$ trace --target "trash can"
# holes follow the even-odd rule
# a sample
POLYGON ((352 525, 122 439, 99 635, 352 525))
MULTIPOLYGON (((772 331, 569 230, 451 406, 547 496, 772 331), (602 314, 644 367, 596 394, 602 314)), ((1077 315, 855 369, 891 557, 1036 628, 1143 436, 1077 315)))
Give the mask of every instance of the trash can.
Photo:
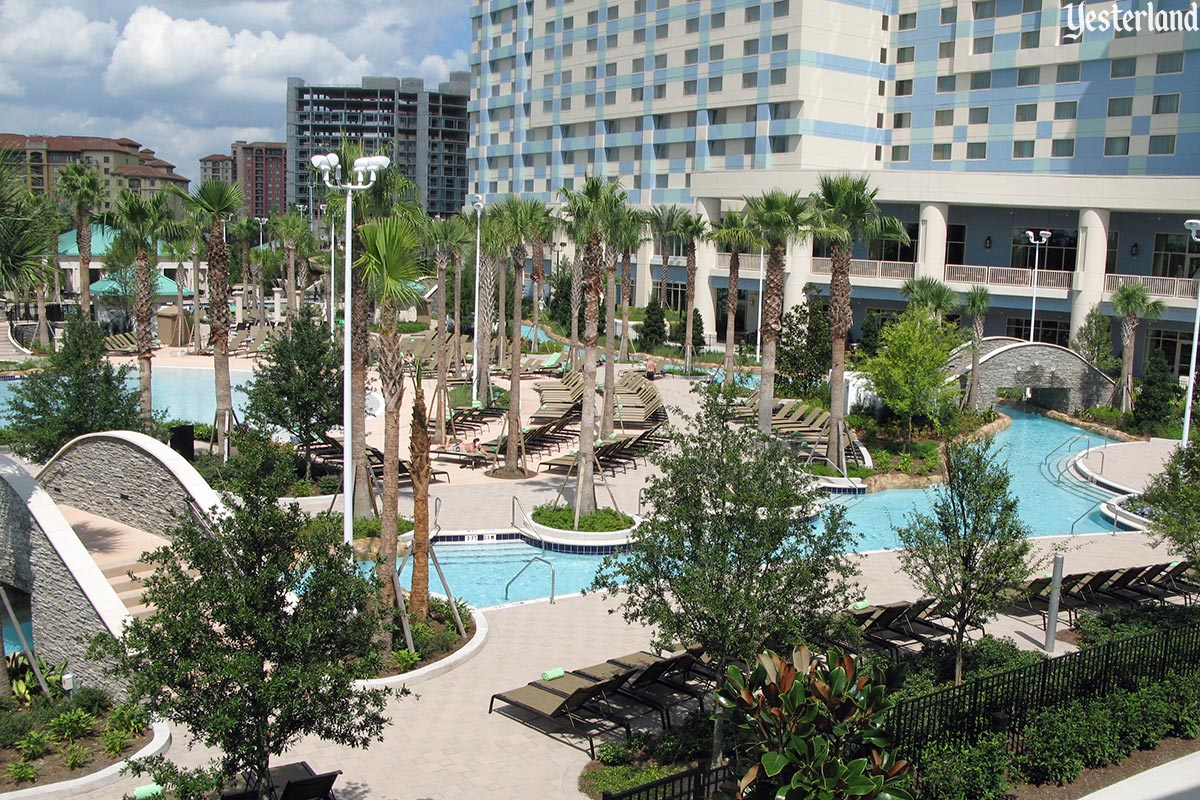
POLYGON ((195 439, 195 428, 193 424, 181 424, 169 428, 169 446, 190 462, 194 461, 195 439))

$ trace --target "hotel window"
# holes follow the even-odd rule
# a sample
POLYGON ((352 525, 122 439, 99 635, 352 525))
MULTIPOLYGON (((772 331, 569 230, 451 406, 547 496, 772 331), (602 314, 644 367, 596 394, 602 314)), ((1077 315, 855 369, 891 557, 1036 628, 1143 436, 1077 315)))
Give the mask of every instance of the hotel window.
POLYGON ((1149 141, 1149 155, 1173 155, 1175 151, 1175 147, 1176 139, 1175 135, 1151 135, 1149 141))
POLYGON ((771 48, 772 52, 784 51, 788 49, 788 34, 784 33, 782 34, 777 34, 772 36, 771 41, 771 48))
POLYGON ((655 29, 655 36, 656 40, 664 40, 669 38, 669 23, 664 23, 656 26, 655 29))
POLYGON ((759 54, 759 43, 757 38, 752 39, 743 40, 743 56, 751 56, 759 54))
POLYGON ((876 129, 883 129, 884 125, 884 115, 881 111, 876 114, 876 129))
POLYGON ((760 16, 761 10, 759 6, 751 6, 744 9, 744 20, 746 23, 757 22, 760 20, 760 16))
POLYGON ((1028 13, 1040 11, 1042 4, 1042 0, 1023 0, 1022 9, 1022 13, 1028 13))
POLYGON ((632 65, 632 71, 635 73, 640 73, 645 71, 645 57, 640 57, 633 60, 632 65))
POLYGON ((933 145, 932 156, 932 160, 936 161, 951 160, 952 144, 948 143, 938 143, 933 145))
POLYGON ((911 112, 901 112, 893 114, 893 129, 903 129, 911 127, 911 112))
POLYGON ((633 31, 633 41, 635 44, 644 43, 646 40, 646 28, 635 28, 633 31))
POLYGON ((697 80, 685 80, 683 83, 683 94, 686 96, 693 96, 697 94, 697 80))
POLYGON ((594 108, 596 105, 596 94, 587 94, 585 97, 585 108, 594 108))
POLYGON ((878 88, 877 90, 878 96, 882 97, 886 95, 886 81, 882 80, 878 80, 878 88))
POLYGON ((604 95, 604 105, 615 105, 617 101, 616 98, 616 91, 607 91, 604 95))
POLYGON ((758 85, 758 76, 757 72, 742 73, 742 88, 756 88, 758 85))
POLYGON ((606 47, 610 49, 616 48, 618 45, 618 34, 614 34, 607 35, 606 40, 606 47))
POLYGON ((987 142, 967 142, 966 158, 969 160, 978 160, 986 158, 987 150, 987 142))
MULTIPOLYGON (((946 41, 939 42, 938 55, 939 58, 950 58, 954 56, 955 50, 955 44, 954 40, 948 40, 946 41)), ((908 47, 910 48, 901 48, 902 50, 906 49, 911 51, 914 48, 908 47)))
POLYGON ((720 61, 724 59, 724 45, 710 45, 708 53, 708 61, 720 61))
POLYGON ((1053 139, 1051 149, 1051 157, 1060 158, 1064 158, 1073 157, 1075 143, 1074 139, 1053 139))
POLYGON ((1107 117, 1126 117, 1132 115, 1133 101, 1133 97, 1115 97, 1108 100, 1107 113, 1107 117))
POLYGON ((1191 333, 1180 331, 1170 331, 1153 328, 1148 331, 1149 346, 1145 349, 1147 367, 1150 359, 1156 351, 1162 351, 1172 372, 1175 377, 1185 377, 1189 374, 1192 346, 1191 333))
POLYGON ((896 81, 896 87, 895 92, 896 96, 911 96, 913 91, 913 83, 912 79, 905 79, 896 81))
POLYGON ((1054 112, 1054 120, 1071 120, 1077 118, 1078 105, 1077 101, 1060 101, 1055 103, 1054 112))
POLYGON ((875 161, 882 161, 882 145, 875 145, 875 161))
POLYGON ((700 22, 699 18, 690 18, 685 21, 685 33, 690 34, 698 33, 700 29, 700 22))
POLYGON ((720 12, 712 15, 710 19, 710 29, 722 29, 725 25, 725 12, 720 12))
POLYGON ((715 109, 709 109, 707 113, 708 121, 708 125, 724 125, 727 121, 727 109, 723 108, 717 108, 715 109))
POLYGON ((684 56, 684 65, 693 65, 698 63, 699 49, 697 48, 693 48, 685 51, 684 56))
POLYGON ((898 29, 902 31, 915 29, 917 25, 917 19, 915 11, 910 13, 900 14, 898 18, 898 29))
POLYGON ((1113 38, 1116 39, 1128 38, 1136 36, 1138 32, 1136 28, 1127 28, 1120 30, 1114 30, 1113 38))
POLYGON ((1026 159, 1034 157, 1034 148, 1035 142, 1032 140, 1013 141, 1013 153, 1012 157, 1015 159, 1026 159))
POLYGON ((1152 114, 1175 114, 1179 112, 1180 98, 1180 94, 1167 94, 1165 95, 1155 95, 1153 99, 1152 114))
POLYGON ((708 145, 709 149, 709 156, 724 156, 726 152, 726 145, 725 140, 710 140, 708 145))
POLYGON ((598 48, 598 42, 596 38, 591 38, 586 41, 586 52, 591 53, 596 52, 598 48))
POLYGON ((1181 52, 1158 54, 1156 62, 1156 74, 1162 74, 1179 73, 1183 71, 1183 53, 1181 52))
POLYGON ((667 54, 659 54, 655 56, 654 66, 656 70, 664 69, 668 66, 667 62, 668 58, 667 54))
POLYGON ((1017 82, 1017 86, 1024 86, 1037 85, 1040 81, 1040 67, 1034 66, 1032 67, 1023 67, 1018 69, 1017 82))
POLYGON ((708 78, 708 90, 710 93, 723 91, 723 78, 719 76, 708 78))
POLYGON ((1021 104, 1016 106, 1015 113, 1015 122, 1027 122, 1036 121, 1037 117, 1037 103, 1021 104))
POLYGON ((989 107, 973 107, 969 109, 968 118, 968 124, 987 124, 989 120, 989 107))
POLYGON ((1200 268, 1200 244, 1193 241, 1187 233, 1157 233, 1155 236, 1151 275, 1158 277, 1194 278, 1200 268))
POLYGON ((606 20, 611 21, 618 19, 620 15, 620 8, 616 6, 612 6, 606 9, 606 20))
POLYGON ((1061 83, 1078 82, 1080 79, 1080 62, 1073 62, 1058 65, 1056 75, 1056 82, 1061 83))
POLYGON ((1067 26, 1061 26, 1059 30, 1059 44, 1064 45, 1068 45, 1081 44, 1084 40, 1085 34, 1083 30, 1077 30, 1067 26))
POLYGON ((614 62, 605 65, 605 76, 609 78, 616 77, 617 73, 617 64, 614 62))
POLYGON ((881 14, 881 30, 885 32, 889 30, 890 24, 890 19, 889 15, 885 13, 886 14, 881 14))
POLYGON ((598 23, 599 14, 598 10, 594 10, 587 13, 587 25, 594 25, 598 23))
POLYGON ((653 88, 653 99, 665 99, 666 95, 666 84, 656 84, 653 88))
POLYGON ((596 79, 597 75, 597 66, 588 66, 585 70, 585 80, 591 81, 596 79))
POLYGON ((972 91, 979 90, 986 90, 991 88, 991 71, 980 72, 972 73, 970 77, 970 88, 972 91))
MULTIPOLYGON (((1054 320, 1049 320, 1039 316, 1036 323, 1036 340, 1043 343, 1054 344, 1064 347, 1068 345, 1070 333, 1070 321, 1054 320)), ((1026 341, 1030 340, 1030 318, 1011 318, 1006 319, 1006 336, 1026 341)))
POLYGON ((551 20, 545 24, 544 33, 547 35, 553 34, 555 31, 555 21, 551 20))
POLYGON ((770 71, 769 80, 772 86, 782 85, 786 84, 787 76, 787 72, 786 68, 775 68, 770 71))
POLYGON ((995 0, 981 0, 974 3, 974 16, 975 20, 995 18, 996 6, 995 0))
POLYGON ((992 36, 977 37, 973 40, 972 51, 973 55, 989 54, 993 52, 994 44, 994 40, 992 36))
POLYGON ((940 93, 953 92, 956 90, 956 75, 946 75, 944 76, 938 76, 936 83, 936 91, 940 93))
POLYGON ((945 25, 955 24, 957 15, 957 7, 954 6, 940 8, 940 24, 945 25))
POLYGON ((886 64, 887 62, 888 49, 885 47, 881 47, 879 53, 879 63, 886 64))
POLYGON ((790 5, 789 0, 776 0, 773 5, 772 12, 772 16, 776 18, 788 16, 790 12, 790 5))
POLYGON ((962 264, 965 258, 966 226, 961 224, 948 224, 947 229, 945 259, 946 264, 962 264))
POLYGON ((907 162, 909 159, 909 145, 896 145, 891 148, 891 161, 896 162, 907 162))
POLYGON ((789 137, 785 136, 773 136, 769 138, 770 153, 777 154, 785 153, 790 151, 788 144, 789 137))
POLYGON ((1136 57, 1128 57, 1122 58, 1112 59, 1110 67, 1110 78, 1117 78, 1134 77, 1136 74, 1136 67, 1137 61, 1136 57))
POLYGON ((1106 137, 1104 141, 1104 156, 1127 156, 1129 153, 1129 143, 1130 141, 1128 136, 1120 136, 1116 137, 1106 137))
POLYGON ((1040 46, 1040 30, 1033 30, 1022 32, 1020 40, 1020 49, 1033 49, 1040 46))
POLYGON ((935 111, 935 126, 952 126, 954 123, 954 109, 940 109, 935 111))
MULTIPOLYGON (((1078 231, 1074 229, 1051 229, 1051 236, 1046 245, 1040 247, 1040 263, 1042 268, 1063 271, 1073 271, 1076 265, 1078 244, 1078 231)), ((1035 248, 1028 240, 1025 234, 1026 228, 1014 226, 1011 230, 1011 240, 1010 263, 1012 267, 1030 269, 1034 266, 1035 248)))

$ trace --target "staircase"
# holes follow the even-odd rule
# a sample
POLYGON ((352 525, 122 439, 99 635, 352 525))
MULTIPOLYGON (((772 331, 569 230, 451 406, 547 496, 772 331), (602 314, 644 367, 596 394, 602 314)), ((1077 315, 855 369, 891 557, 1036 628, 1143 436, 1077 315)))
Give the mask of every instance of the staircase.
POLYGON ((8 327, 6 322, 2 322, 3 329, 0 332, 0 361, 9 361, 16 362, 23 361, 29 358, 30 354, 18 348, 12 341, 9 336, 8 327))
POLYGON ((103 569, 103 573, 108 580, 133 618, 144 618, 152 614, 154 609, 143 602, 144 579, 155 571, 152 566, 134 561, 126 563, 112 565, 103 569))

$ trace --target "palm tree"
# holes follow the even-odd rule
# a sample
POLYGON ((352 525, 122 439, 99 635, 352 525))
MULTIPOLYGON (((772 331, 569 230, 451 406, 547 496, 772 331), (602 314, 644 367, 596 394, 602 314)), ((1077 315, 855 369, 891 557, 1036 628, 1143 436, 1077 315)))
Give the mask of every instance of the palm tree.
POLYGON ((633 277, 632 270, 633 256, 645 240, 646 213, 627 206, 622 206, 614 222, 610 239, 613 246, 621 253, 623 263, 621 285, 622 319, 619 360, 625 361, 628 357, 630 336, 629 308, 632 302, 633 286, 633 277))
POLYGON ((578 527, 580 518, 595 512, 594 463, 596 370, 600 287, 600 272, 604 255, 603 240, 609 233, 618 208, 628 201, 620 185, 589 175, 580 190, 560 189, 565 206, 564 212, 570 220, 576 241, 583 241, 584 338, 583 383, 574 526, 578 527))
POLYGON ((985 285, 974 285, 968 292, 965 299, 965 311, 972 319, 972 366, 966 402, 967 407, 974 407, 979 400, 979 365, 981 342, 984 335, 984 325, 991 302, 990 293, 985 285))
POLYGON ((40 347, 48 351, 51 346, 51 335, 46 306, 49 281, 55 277, 58 271, 58 238, 64 222, 63 212, 50 195, 30 195, 25 205, 27 214, 31 219, 31 225, 44 240, 45 271, 32 282, 36 299, 37 317, 37 337, 40 347))
POLYGON ((29 223, 35 218, 33 209, 34 197, 19 181, 8 164, 0 159, 0 292, 14 291, 47 279, 45 257, 48 239, 39 227, 29 223))
POLYGON ((210 344, 213 348, 216 398, 216 431, 218 450, 224 457, 227 451, 225 440, 232 424, 233 407, 229 367, 228 341, 230 324, 229 303, 229 251, 222 232, 222 220, 242 208, 244 201, 240 185, 212 180, 202 183, 190 196, 176 187, 175 193, 182 198, 187 209, 198 214, 208 224, 208 287, 210 330, 210 344))
POLYGON ((659 303, 665 307, 668 280, 669 258, 669 242, 672 237, 676 237, 679 233, 679 227, 687 213, 682 207, 673 205, 669 206, 656 206, 652 208, 647 217, 647 221, 655 239, 661 260, 661 274, 659 286, 659 303))
POLYGON ((251 286, 251 301, 257 313, 261 314, 262 305, 260 293, 262 284, 261 282, 262 266, 260 262, 252 259, 251 255, 253 242, 259 238, 261 229, 257 222, 251 217, 244 217, 226 225, 226 235, 236 240, 240 244, 241 261, 243 280, 251 286))
POLYGON ((1146 286, 1141 283, 1128 283, 1119 287, 1113 294, 1110 302, 1114 312, 1121 316, 1122 353, 1121 376, 1115 392, 1119 393, 1119 407, 1122 412, 1129 412, 1133 406, 1133 375, 1134 345, 1137 329, 1142 318, 1151 319, 1161 316, 1167 308, 1162 300, 1151 299, 1146 286))
POLYGON ((482 212, 480 262, 476 264, 476 280, 478 284, 478 325, 475 333, 476 347, 479 357, 473 365, 479 390, 480 399, 485 407, 490 407, 492 400, 490 373, 493 315, 496 307, 493 300, 496 289, 496 277, 501 271, 500 266, 507 253, 493 211, 489 209, 482 212))
POLYGON ((729 383, 734 382, 735 329, 740 277, 740 255, 760 245, 760 240, 756 231, 744 213, 729 210, 723 214, 720 220, 714 226, 708 237, 729 252, 729 282, 726 325, 724 371, 724 382, 729 383))
POLYGON ((940 280, 931 276, 923 276, 907 280, 901 287, 901 294, 909 303, 911 307, 925 308, 940 321, 953 312, 959 305, 956 293, 940 280))
MULTIPOLYGON (((173 220, 164 192, 145 197, 126 189, 121 192, 113 209, 102 216, 102 221, 135 247, 135 293, 134 306, 142 417, 148 422, 152 419, 151 371, 153 336, 151 327, 155 284, 150 262, 150 248, 156 240, 176 238, 180 233, 179 225, 173 220)), ((228 369, 226 364, 226 384, 228 387, 228 369)))
POLYGON ((473 244, 476 219, 464 212, 454 218, 459 231, 449 254, 455 272, 454 287, 454 312, 455 328, 453 347, 453 354, 456 375, 461 376, 465 363, 462 341, 463 308, 462 295, 462 270, 464 262, 464 251, 473 244))
POLYGON ((91 212, 104 201, 106 195, 99 175, 95 168, 87 164, 75 162, 63 169, 59 176, 58 191, 73 207, 77 233, 77 242, 79 254, 78 282, 80 298, 80 309, 83 316, 90 319, 91 307, 90 291, 91 237, 91 212))
POLYGON ((764 318, 759 322, 762 333, 762 372, 758 413, 759 429, 765 435, 770 433, 774 394, 776 354, 780 334, 783 309, 784 265, 788 245, 799 236, 806 234, 811 225, 812 213, 807 201, 798 193, 788 193, 775 188, 758 197, 745 197, 747 220, 763 241, 768 253, 763 310, 764 318))
MULTIPOLYGON (((397 607, 392 576, 396 568, 398 505, 400 413, 404 391, 404 363, 398 330, 399 312, 417 301, 418 293, 415 282, 426 273, 420 254, 421 241, 419 225, 408 217, 392 217, 365 224, 358 229, 364 248, 355 265, 362 270, 368 287, 380 304, 379 373, 385 402, 384 429, 383 499, 382 504, 380 554, 376 567, 381 586, 382 605, 390 610, 397 607)), ((427 612, 428 586, 428 482, 425 483, 423 529, 420 524, 422 498, 417 497, 417 477, 414 463, 414 502, 417 507, 418 524, 414 529, 414 572, 412 602, 413 613, 423 618, 427 612), (419 568, 424 570, 424 587, 418 599, 419 568)), ((426 466, 429 461, 426 444, 426 466)))
POLYGON ((547 242, 553 240, 556 235, 558 223, 543 203, 539 203, 531 251, 532 259, 532 306, 533 314, 532 347, 534 353, 538 352, 541 335, 540 330, 540 307, 544 292, 545 278, 545 248, 547 242))
POLYGON ((308 221, 295 210, 273 218, 270 223, 272 237, 279 240, 285 250, 287 261, 287 287, 289 316, 297 314, 299 310, 299 298, 303 288, 297 286, 297 274, 296 269, 297 251, 302 239, 309 234, 308 221))
POLYGON ((709 231, 707 222, 697 215, 686 212, 678 227, 677 234, 685 243, 686 270, 686 315, 684 339, 684 371, 686 375, 691 375, 693 344, 694 309, 695 305, 696 253, 697 242, 707 238, 709 231))
MULTIPOLYGON (((447 284, 447 266, 451 257, 467 244, 469 237, 467 229, 462 225, 461 215, 447 218, 431 218, 425 226, 424 239, 426 247, 433 250, 437 284, 435 313, 438 323, 435 333, 436 384, 434 409, 435 421, 435 438, 439 446, 446 441, 447 392, 449 355, 447 346, 447 296, 449 288, 447 284)), ((457 311, 454 316, 456 336, 458 330, 459 316, 457 311)), ((461 291, 461 275, 456 273, 459 291, 461 291)))
POLYGON ((527 246, 541 235, 546 206, 536 199, 508 195, 493 207, 500 239, 507 244, 515 278, 513 293, 511 345, 510 350, 510 391, 508 415, 508 435, 506 441, 505 464, 501 474, 507 477, 524 477, 524 469, 519 462, 520 408, 521 307, 527 246))
POLYGON ((829 453, 837 460, 836 468, 844 473, 846 444, 844 379, 846 342, 853 322, 849 270, 853 245, 857 242, 867 243, 880 239, 896 240, 907 244, 909 239, 902 223, 894 217, 880 215, 874 200, 878 189, 871 189, 865 176, 840 174, 820 176, 818 190, 809 198, 814 214, 813 236, 831 245, 830 303, 829 308, 833 352, 830 379, 831 400, 829 453))
POLYGON ((201 307, 200 264, 202 253, 206 246, 205 238, 206 226, 203 217, 192 211, 185 214, 183 219, 180 223, 181 235, 177 242, 186 245, 191 262, 191 288, 193 292, 193 307, 192 322, 193 350, 198 353, 201 351, 201 334, 200 329, 201 307))

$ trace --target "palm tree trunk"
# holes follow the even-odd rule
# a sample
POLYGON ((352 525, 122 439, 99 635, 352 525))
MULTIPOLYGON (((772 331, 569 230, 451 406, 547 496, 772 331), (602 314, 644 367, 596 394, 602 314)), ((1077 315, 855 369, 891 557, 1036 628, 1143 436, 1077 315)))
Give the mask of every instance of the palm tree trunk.
POLYGON ((729 284, 727 304, 726 334, 724 366, 724 383, 731 386, 735 380, 734 367, 736 314, 739 291, 739 274, 740 264, 739 253, 736 249, 732 249, 730 254, 729 271, 729 284))
POLYGON ((288 268, 287 287, 288 312, 289 320, 298 313, 298 295, 296 281, 296 250, 294 246, 287 246, 286 251, 288 268))
POLYGON ((1127 316, 1122 323, 1122 361, 1120 391, 1120 409, 1123 413, 1131 411, 1133 406, 1133 397, 1132 376, 1134 356, 1134 346, 1137 326, 1136 322, 1131 323, 1127 316))
POLYGON ((615 356, 616 343, 615 334, 616 274, 616 254, 612 253, 605 256, 607 279, 605 302, 606 337, 605 355, 603 407, 601 421, 601 437, 606 438, 613 433, 616 401, 615 356))
POLYGON ((435 256, 437 275, 437 298, 435 305, 438 326, 435 332, 436 376, 435 431, 436 441, 440 446, 446 443, 446 433, 448 365, 446 314, 447 310, 447 258, 443 249, 439 248, 435 256))
POLYGON ((370 338, 368 289, 362 270, 357 268, 352 271, 353 286, 351 307, 352 345, 351 382, 351 422, 350 441, 355 473, 353 506, 355 517, 373 516, 371 478, 367 463, 365 439, 365 403, 367 362, 370 338))
POLYGON ((410 451, 414 506, 413 548, 412 552, 413 568, 410 601, 410 613, 419 620, 428 617, 429 579, 429 547, 430 525, 429 512, 430 452, 427 417, 423 389, 418 375, 414 380, 414 401, 410 451))
POLYGON ((688 246, 687 264, 686 303, 686 314, 685 329, 683 346, 684 350, 684 374, 690 377, 692 373, 693 340, 695 275, 696 270, 695 245, 693 241, 688 246))
POLYGON ((478 329, 475 333, 479 358, 472 366, 476 372, 480 397, 485 407, 491 406, 490 377, 491 333, 492 322, 495 266, 495 260, 489 256, 485 256, 476 271, 481 281, 479 295, 480 308, 478 329))
POLYGON ((456 376, 461 376, 464 363, 464 357, 462 343, 462 278, 461 259, 454 256, 455 284, 455 296, 454 300, 455 314, 454 340, 453 345, 456 376))
POLYGON ((633 290, 632 283, 632 251, 626 251, 623 255, 623 263, 621 293, 622 303, 622 321, 619 360, 624 361, 628 360, 629 355, 630 335, 629 309, 633 290))
POLYGON ((523 279, 524 249, 520 248, 514 255, 514 272, 516 279, 514 284, 512 313, 513 317, 510 352, 510 390, 508 416, 508 436, 506 441, 505 464, 505 473, 512 476, 524 476, 520 460, 519 446, 523 437, 521 428, 520 411, 520 381, 521 337, 520 326, 523 279))
MULTIPOLYGON (((498 291, 497 314, 497 366, 502 368, 505 361, 505 350, 507 342, 507 308, 506 304, 507 288, 507 273, 502 269, 497 269, 497 276, 498 291)), ((500 267, 500 261, 496 265, 500 267)))
POLYGON ((49 326, 46 317, 46 296, 47 292, 45 284, 39 282, 35 287, 36 304, 37 314, 37 339, 40 346, 44 349, 48 350, 50 341, 49 332, 49 326))
POLYGON ((783 268, 785 243, 772 243, 770 256, 768 260, 763 307, 764 318, 761 323, 763 332, 762 341, 762 373, 758 414, 759 430, 764 435, 770 435, 773 409, 777 343, 779 338, 783 299, 783 268))
POLYGON ((150 273, 149 256, 143 244, 139 244, 135 263, 135 313, 140 391, 141 417, 148 423, 152 418, 151 370, 152 348, 151 318, 152 310, 152 277, 150 273))
POLYGON ((197 354, 202 350, 201 330, 200 325, 202 313, 201 307, 200 268, 200 249, 198 243, 192 242, 192 274, 193 306, 192 332, 193 336, 193 349, 197 354))
POLYGON ((582 265, 581 258, 582 254, 577 251, 572 263, 570 304, 571 308, 570 339, 570 362, 572 371, 579 371, 580 367, 579 358, 579 312, 582 298, 583 284, 582 265))
POLYGON ((536 354, 540 352, 540 341, 541 337, 539 324, 540 312, 540 305, 542 297, 542 288, 545 276, 544 259, 544 244, 540 239, 536 239, 533 246, 532 257, 532 315, 533 329, 531 337, 532 341, 532 353, 536 354))
POLYGON ((232 423, 232 396, 229 369, 228 346, 230 315, 228 306, 229 286, 229 256, 227 247, 221 234, 220 220, 214 220, 209 240, 209 292, 210 343, 214 354, 217 436, 218 449, 224 459, 227 450, 226 438, 232 423))
POLYGON ((76 212, 77 228, 77 238, 79 247, 80 259, 78 273, 81 315, 86 319, 91 319, 90 277, 91 245, 90 212, 83 206, 77 206, 76 212))
POLYGON ((829 454, 836 463, 832 466, 844 474, 845 468, 845 403, 844 380, 846 342, 852 322, 851 289, 849 277, 850 253, 848 246, 835 242, 833 246, 830 291, 830 306, 829 310, 833 353, 830 380, 829 454))
POLYGON ((177 262, 176 277, 176 299, 177 321, 173 346, 179 347, 183 345, 184 329, 183 290, 183 285, 181 280, 183 269, 182 262, 177 262))
MULTIPOLYGON (((396 327, 397 319, 396 308, 388 302, 382 310, 379 361, 380 378, 385 401, 381 525, 379 558, 376 565, 376 573, 380 581, 380 599, 385 615, 390 615, 397 606, 393 578, 395 572, 398 543, 399 458, 400 418, 404 389, 403 358, 396 327)), ((390 652, 392 646, 392 626, 385 626, 381 636, 390 652)))
POLYGON ((666 304, 666 297, 668 281, 669 257, 667 250, 667 242, 665 238, 660 238, 659 243, 659 250, 661 261, 661 268, 659 288, 659 303, 665 310, 666 304))
POLYGON ((967 408, 976 408, 981 402, 980 393, 979 368, 981 342, 983 335, 983 318, 980 314, 973 322, 972 359, 971 375, 968 387, 967 402, 967 408))
POLYGON ((579 527, 579 519, 596 511, 594 479, 594 453, 596 394, 596 369, 599 309, 599 272, 602 253, 598 237, 592 236, 587 243, 585 255, 584 306, 584 334, 583 387, 575 507, 575 528, 579 527))

